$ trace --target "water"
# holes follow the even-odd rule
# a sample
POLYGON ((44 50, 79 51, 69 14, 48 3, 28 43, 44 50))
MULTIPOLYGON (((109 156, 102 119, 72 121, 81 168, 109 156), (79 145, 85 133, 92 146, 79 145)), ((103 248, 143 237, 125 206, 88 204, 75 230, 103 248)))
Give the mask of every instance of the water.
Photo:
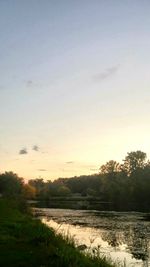
POLYGON ((84 245, 85 250, 90 252, 99 251, 101 255, 105 255, 112 258, 116 262, 122 263, 122 266, 137 267, 146 267, 150 266, 150 214, 135 212, 106 212, 90 210, 82 210, 62 209, 36 208, 35 211, 44 223, 55 229, 57 233, 61 233, 64 235, 68 235, 74 239, 77 246, 84 245))

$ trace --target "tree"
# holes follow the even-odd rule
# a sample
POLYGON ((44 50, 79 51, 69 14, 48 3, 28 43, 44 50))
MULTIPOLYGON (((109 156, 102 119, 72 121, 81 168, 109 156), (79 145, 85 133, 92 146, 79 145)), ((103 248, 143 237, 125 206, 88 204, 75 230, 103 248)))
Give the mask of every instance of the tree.
POLYGON ((23 183, 23 179, 19 177, 18 176, 18 175, 12 172, 6 172, 0 175, 0 193, 4 194, 2 195, 13 196, 20 195, 22 193, 23 183))
POLYGON ((119 163, 113 160, 108 161, 106 164, 105 164, 100 167, 100 172, 103 174, 113 174, 118 172, 119 170, 119 163))
POLYGON ((25 198, 28 199, 34 199, 36 195, 36 191, 35 187, 32 186, 28 184, 25 184, 23 187, 22 193, 25 198))
POLYGON ((57 191, 58 196, 65 197, 69 196, 71 193, 70 189, 66 186, 60 186, 57 191))
POLYGON ((144 169, 146 161, 146 157, 147 157, 146 153, 143 152, 139 150, 138 151, 127 153, 127 155, 123 161, 124 161, 124 164, 122 166, 122 170, 126 172, 128 176, 132 175, 133 174, 138 170, 140 169, 144 169))
POLYGON ((86 192, 88 196, 93 197, 97 195, 97 193, 94 189, 90 188, 87 188, 86 192))
POLYGON ((44 178, 36 178, 38 179, 33 179, 29 180, 28 184, 33 187, 34 187, 36 191, 36 195, 39 197, 40 197, 44 194, 45 190, 45 183, 43 179, 44 178))

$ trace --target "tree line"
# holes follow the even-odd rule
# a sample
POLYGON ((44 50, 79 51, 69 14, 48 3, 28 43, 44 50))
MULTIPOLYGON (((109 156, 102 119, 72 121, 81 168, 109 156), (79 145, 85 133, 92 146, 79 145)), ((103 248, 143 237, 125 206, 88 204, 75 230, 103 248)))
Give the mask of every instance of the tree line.
POLYGON ((20 178, 15 174, 11 172, 7 172, 3 174, 0 174, 0 193, 5 195, 20 194, 24 195, 27 198, 31 198, 43 200, 48 200, 54 197, 68 197, 79 196, 93 198, 98 198, 102 201, 110 203, 112 209, 137 210, 148 210, 150 205, 150 200, 149 196, 150 190, 150 162, 147 158, 147 154, 139 150, 137 151, 128 152, 122 163, 111 160, 101 166, 98 173, 91 175, 83 175, 78 177, 64 178, 59 178, 53 181, 44 181, 44 179, 30 179, 27 184, 24 183, 22 178, 20 178))

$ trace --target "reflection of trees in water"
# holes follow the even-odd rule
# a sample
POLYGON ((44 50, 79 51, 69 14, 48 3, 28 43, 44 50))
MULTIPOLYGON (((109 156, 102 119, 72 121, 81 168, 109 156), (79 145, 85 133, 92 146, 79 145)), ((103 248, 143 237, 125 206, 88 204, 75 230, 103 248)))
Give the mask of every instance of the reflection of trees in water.
POLYGON ((135 259, 141 260, 146 263, 148 264, 143 266, 148 266, 149 253, 149 249, 150 241, 148 238, 148 234, 150 229, 148 229, 148 226, 147 226, 142 223, 137 223, 128 229, 128 231, 125 231, 125 239, 129 250, 135 259))
POLYGON ((150 241, 149 237, 150 231, 150 226, 146 226, 145 224, 137 222, 137 223, 130 225, 126 225, 123 230, 117 229, 117 223, 113 223, 111 229, 106 231, 102 233, 102 238, 103 240, 108 242, 108 244, 115 248, 119 247, 119 245, 123 244, 127 244, 127 248, 134 258, 138 260, 142 260, 144 265, 142 265, 146 267, 148 266, 148 262, 150 255, 150 241))
POLYGON ((122 244, 122 238, 120 238, 120 233, 113 231, 109 231, 111 232, 105 232, 102 234, 102 238, 103 240, 109 242, 107 243, 113 247, 120 247, 118 246, 122 244))
POLYGON ((110 244, 111 246, 116 248, 123 243, 123 233, 114 229, 116 229, 115 225, 116 226, 116 224, 114 225, 112 225, 112 229, 104 232, 102 234, 102 238, 103 240, 108 242, 109 246, 110 244))

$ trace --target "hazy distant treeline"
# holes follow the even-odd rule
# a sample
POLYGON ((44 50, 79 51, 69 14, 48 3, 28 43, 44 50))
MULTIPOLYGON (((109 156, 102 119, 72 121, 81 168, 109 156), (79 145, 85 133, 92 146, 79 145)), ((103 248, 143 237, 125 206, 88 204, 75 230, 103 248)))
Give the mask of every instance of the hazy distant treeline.
POLYGON ((111 160, 105 164, 100 167, 99 173, 93 175, 89 175, 69 178, 60 178, 52 182, 52 181, 45 182, 41 179, 30 180, 28 184, 36 189, 36 197, 42 199, 48 199, 54 196, 80 196, 99 197, 103 201, 109 202, 113 203, 113 208, 136 209, 149 209, 150 203, 150 162, 147 158, 146 153, 139 151, 127 153, 127 155, 121 164, 113 160, 111 160))
POLYGON ((12 194, 14 191, 14 194, 23 194, 27 198, 35 198, 43 200, 47 200, 55 196, 59 196, 63 197, 70 196, 79 196, 98 197, 102 201, 111 202, 114 208, 119 209, 141 209, 148 210, 150 206, 150 162, 147 158, 146 153, 138 151, 127 153, 127 155, 121 164, 113 160, 111 160, 105 164, 100 167, 99 173, 93 175, 89 175, 69 178, 60 178, 54 181, 44 181, 44 179, 30 179, 27 185, 24 184, 22 179, 15 174, 11 173, 0 174, 0 194, 12 194))

